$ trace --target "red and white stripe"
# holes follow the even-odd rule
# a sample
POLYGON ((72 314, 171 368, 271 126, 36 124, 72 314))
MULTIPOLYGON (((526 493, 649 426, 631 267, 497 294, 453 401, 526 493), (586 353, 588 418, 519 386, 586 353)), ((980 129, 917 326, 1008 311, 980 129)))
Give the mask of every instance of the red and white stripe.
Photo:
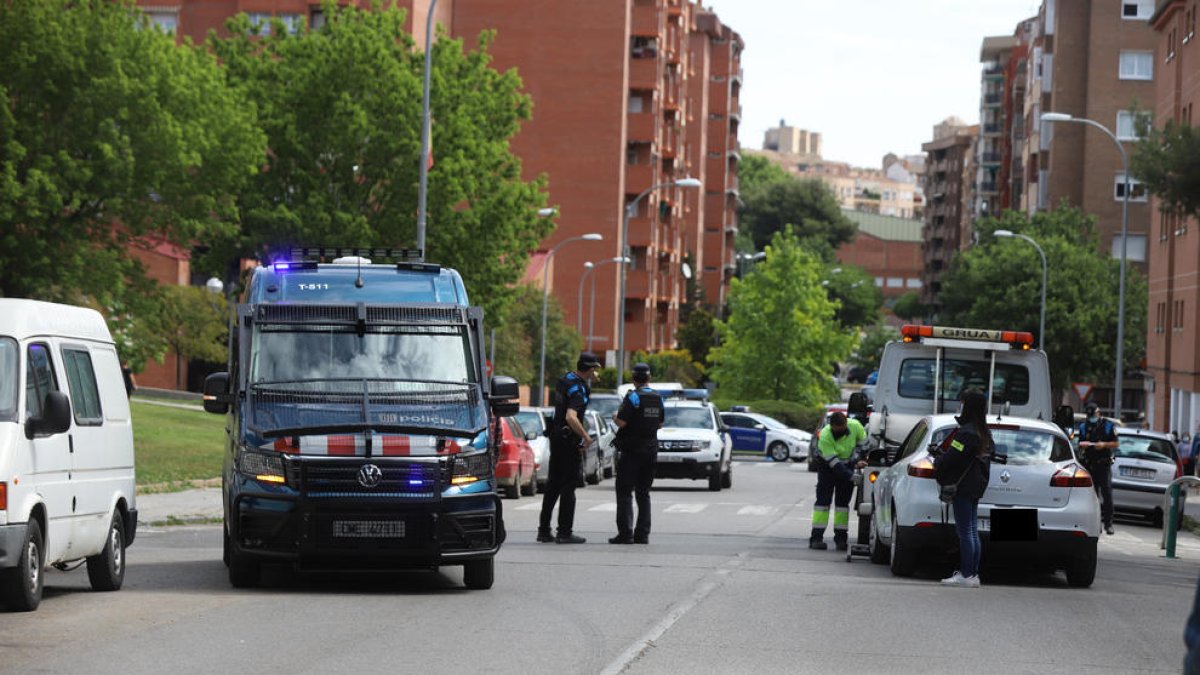
MULTIPOLYGON (((277 439, 267 448, 281 452, 311 456, 333 456, 362 457, 366 455, 366 438, 362 435, 322 435, 316 436, 285 437, 277 439)), ((435 456, 439 454, 457 454, 461 449, 460 443, 453 439, 440 439, 436 436, 420 435, 372 435, 373 456, 435 456)))

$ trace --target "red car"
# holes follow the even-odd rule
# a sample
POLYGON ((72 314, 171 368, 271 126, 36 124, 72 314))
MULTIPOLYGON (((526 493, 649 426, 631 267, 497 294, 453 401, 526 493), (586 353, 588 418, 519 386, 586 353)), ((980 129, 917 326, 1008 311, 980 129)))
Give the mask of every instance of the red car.
POLYGON ((534 453, 527 440, 526 434, 514 417, 500 418, 501 439, 495 473, 498 488, 502 488, 508 498, 518 499, 521 495, 531 496, 536 494, 537 485, 536 468, 534 453))

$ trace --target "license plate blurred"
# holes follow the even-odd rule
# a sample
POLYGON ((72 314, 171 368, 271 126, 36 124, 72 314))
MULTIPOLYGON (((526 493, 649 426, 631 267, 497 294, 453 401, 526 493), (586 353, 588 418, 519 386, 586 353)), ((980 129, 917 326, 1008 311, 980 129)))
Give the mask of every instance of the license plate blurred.
POLYGON ((332 522, 333 537, 348 538, 403 538, 405 534, 405 521, 368 521, 346 520, 336 520, 332 522))
POLYGON ((1120 475, 1124 477, 1129 477, 1143 479, 1155 479, 1156 471, 1152 469, 1121 466, 1119 470, 1120 475))
POLYGON ((1038 521, 1036 509, 1002 509, 992 508, 990 515, 990 521, 987 529, 990 533, 990 540, 994 542, 1005 542, 1036 541, 1038 537, 1038 521))
POLYGON ((681 462, 685 459, 682 456, 662 453, 661 453, 657 454, 657 461, 662 462, 681 462))

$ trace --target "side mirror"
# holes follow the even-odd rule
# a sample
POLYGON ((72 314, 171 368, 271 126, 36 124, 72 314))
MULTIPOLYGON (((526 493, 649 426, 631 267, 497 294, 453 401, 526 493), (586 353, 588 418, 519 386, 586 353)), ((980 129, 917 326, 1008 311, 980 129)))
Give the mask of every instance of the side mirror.
POLYGON ((41 417, 30 417, 25 423, 25 433, 27 440, 39 436, 50 436, 65 432, 70 428, 72 419, 71 406, 66 394, 58 391, 47 392, 43 404, 41 417))
POLYGON ((203 390, 203 404, 206 412, 217 414, 226 414, 233 399, 229 391, 229 374, 225 372, 219 372, 208 375, 205 379, 203 390))
POLYGON ((1072 407, 1068 405, 1062 405, 1055 409, 1053 422, 1065 431, 1070 431, 1074 426, 1074 412, 1072 407))
POLYGON ((525 437, 526 441, 532 441, 538 438, 538 433, 530 431, 532 432, 526 432, 525 437))
POLYGON ((866 461, 869 466, 889 466, 890 464, 888 451, 884 448, 876 448, 869 451, 866 456, 866 461))
POLYGON ((519 410, 519 403, 514 401, 500 401, 491 403, 491 409, 494 416, 499 417, 511 417, 516 416, 519 410))
POLYGON ((490 383, 490 399, 495 400, 505 400, 518 398, 519 394, 519 388, 517 380, 511 377, 498 375, 492 377, 490 383))
POLYGON ((850 394, 847 405, 847 411, 849 415, 863 414, 868 411, 868 400, 865 394, 858 392, 850 394))

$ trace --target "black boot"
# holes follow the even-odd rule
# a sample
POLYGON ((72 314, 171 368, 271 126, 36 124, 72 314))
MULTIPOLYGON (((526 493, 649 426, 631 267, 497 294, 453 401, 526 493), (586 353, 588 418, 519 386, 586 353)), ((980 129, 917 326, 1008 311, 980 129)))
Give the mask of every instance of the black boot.
POLYGON ((809 542, 809 548, 816 550, 827 550, 828 546, 822 539, 818 539, 812 538, 809 542))
POLYGON ((835 546, 838 551, 846 551, 848 548, 848 533, 843 531, 841 532, 835 532, 834 539, 835 546))
POLYGON ((586 542, 586 538, 568 533, 564 534, 560 533, 555 539, 554 541, 559 544, 581 544, 586 542))
POLYGON ((537 542, 542 543, 551 543, 555 541, 554 537, 549 530, 544 530, 539 528, 537 535, 537 542))

